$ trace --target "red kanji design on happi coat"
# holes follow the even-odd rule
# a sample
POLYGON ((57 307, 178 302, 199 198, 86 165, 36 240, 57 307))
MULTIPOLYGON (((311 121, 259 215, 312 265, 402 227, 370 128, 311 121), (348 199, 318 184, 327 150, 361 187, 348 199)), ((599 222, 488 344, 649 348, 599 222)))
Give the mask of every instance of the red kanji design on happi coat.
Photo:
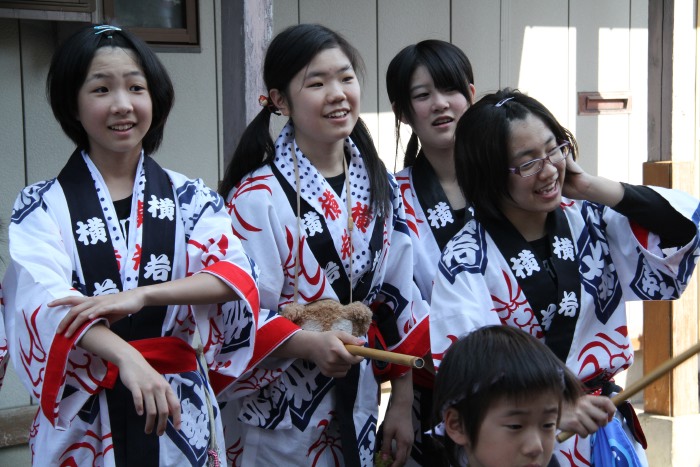
POLYGON ((321 204, 321 209, 323 210, 323 214, 326 219, 336 220, 339 217, 341 212, 340 207, 334 195, 330 190, 326 190, 318 199, 321 204))
POLYGON ((43 347, 36 324, 37 316, 42 306, 35 308, 31 315, 31 323, 27 321, 26 314, 24 317, 25 325, 29 339, 29 349, 25 349, 21 341, 20 348, 21 361, 30 380, 33 388, 32 391, 35 398, 39 399, 41 394, 36 390, 43 383, 44 365, 47 359, 47 355, 43 347), (31 368, 33 364, 37 364, 39 368, 38 375, 32 375, 31 368))
POLYGON ((118 270, 121 270, 121 258, 122 258, 117 249, 114 249, 115 258, 117 262, 118 270))
POLYGON ((257 391, 259 389, 268 385, 279 377, 284 372, 280 369, 271 370, 259 368, 254 368, 250 374, 244 379, 238 379, 235 392, 244 392, 244 393, 257 391))
POLYGON ((137 228, 141 227, 143 222, 144 208, 144 204, 142 200, 138 200, 137 205, 137 228))
POLYGON ((223 233, 218 240, 211 238, 208 239, 206 244, 203 244, 191 239, 188 241, 188 245, 191 245, 204 252, 201 256, 201 264, 203 268, 205 268, 219 262, 221 260, 226 256, 229 245, 229 238, 223 233))
MULTIPOLYGON (((337 434, 334 436, 328 433, 330 425, 330 419, 324 419, 318 422, 317 427, 324 427, 318 438, 309 448, 307 452, 307 457, 312 455, 316 451, 311 466, 317 466, 320 460, 319 458, 325 451, 329 450, 334 460, 333 464, 337 466, 341 465, 340 459, 342 459, 342 452, 340 438, 337 434)), ((329 414, 332 418, 334 414, 332 410, 329 414)))
MULTIPOLYGON (((181 333, 184 330, 187 334, 192 335, 194 334, 196 325, 190 304, 186 306, 181 306, 175 318, 175 320, 181 333)), ((218 310, 217 316, 221 314, 221 304, 217 304, 218 310)))
POLYGON ((417 219, 416 212, 411 203, 412 199, 412 193, 409 181, 409 177, 397 177, 397 180, 400 184, 400 191, 404 206, 406 218, 406 222, 409 228, 420 238, 417 224, 419 224, 424 221, 417 219))
POLYGON ((362 204, 358 201, 352 209, 352 213, 353 221, 356 227, 364 233, 367 229, 371 222, 372 213, 367 204, 362 204))
MULTIPOLYGON (((569 467, 582 467, 591 465, 581 453, 578 448, 579 442, 581 439, 578 435, 574 435, 574 452, 561 450, 560 451, 561 454, 564 455, 569 462, 569 467)), ((588 437, 583 441, 588 443, 588 437)))
MULTIPOLYGON (((230 201, 226 204, 229 215, 233 214, 236 220, 246 231, 253 232, 260 232, 262 229, 256 227, 244 220, 238 211, 235 204, 235 200, 240 196, 251 191, 264 190, 271 194, 272 192, 270 187, 264 182, 274 175, 266 175, 262 176, 252 177, 247 178, 238 184, 235 188, 234 193, 230 201)), ((236 236, 243 240, 247 240, 247 238, 234 228, 233 230, 236 236)))
POLYGON ((621 326, 615 329, 615 330, 621 338, 618 342, 606 333, 596 333, 597 340, 593 340, 583 347, 578 356, 581 366, 578 374, 582 375, 587 366, 592 365, 593 369, 592 374, 598 374, 602 368, 616 368, 613 363, 615 359, 622 359, 624 363, 620 366, 620 370, 626 369, 629 366, 632 355, 627 337, 628 332, 626 326, 621 326), (609 361, 601 363, 599 360, 601 353, 595 354, 602 349, 602 355, 607 354, 609 361), (616 353, 614 349, 618 350, 616 353))
POLYGON ((511 317, 512 313, 527 302, 525 298, 521 297, 522 290, 516 280, 512 282, 506 270, 502 270, 502 274, 504 278, 506 286, 510 295, 507 300, 502 299, 494 295, 490 295, 493 301, 504 306, 501 307, 495 307, 491 310, 498 313, 500 319, 505 322, 507 320, 511 317))
MULTIPOLYGON (((308 303, 318 300, 322 296, 326 286, 326 278, 325 271, 318 265, 316 265, 316 270, 312 276, 307 273, 307 268, 304 262, 304 250, 306 237, 302 236, 299 240, 298 256, 299 266, 299 274, 310 287, 319 287, 308 295, 302 293, 301 281, 298 293, 303 300, 308 303)), ((283 268, 286 276, 289 280, 288 284, 294 287, 295 273, 295 264, 294 237, 289 228, 286 228, 286 241, 289 253, 287 257, 283 268)), ((292 294, 283 294, 281 296, 281 305, 288 303, 294 298, 292 294)))
POLYGON ((450 342, 443 352, 441 353, 431 353, 431 356, 433 360, 440 361, 443 359, 446 352, 452 344, 458 340, 457 336, 453 335, 448 335, 446 336, 445 336, 450 342))
POLYGON ((342 236, 341 254, 341 258, 344 260, 348 258, 352 253, 353 249, 351 243, 351 239, 346 229, 342 236))
POLYGON ((229 465, 236 467, 240 467, 240 460, 243 453, 243 445, 239 437, 232 445, 228 446, 226 450, 226 454, 227 460, 229 465))
POLYGON ((30 438, 34 438, 38 435, 39 431, 39 418, 40 410, 37 410, 29 430, 29 436, 30 438))
POLYGON ((91 451, 93 459, 91 464, 93 467, 103 464, 104 455, 114 447, 111 442, 105 447, 104 451, 99 451, 97 446, 106 440, 111 440, 111 433, 101 437, 89 429, 85 434, 84 441, 75 443, 67 448, 60 457, 62 459, 61 463, 61 467, 76 467, 85 465, 84 462, 78 464, 72 454, 66 458, 67 455, 76 451, 81 451, 81 457, 85 455, 84 450, 91 451))
MULTIPOLYGON (((79 353, 73 352, 70 359, 67 362, 66 375, 72 377, 76 382, 80 384, 85 391, 90 394, 95 394, 101 389, 99 385, 103 380, 103 378, 99 378, 94 376, 91 371, 90 368, 93 363, 92 355, 86 352, 79 353), (77 362, 72 359, 79 356, 83 357, 86 360, 83 362, 77 362), (82 377, 75 371, 83 370, 87 379, 82 377)), ((107 362, 103 361, 105 365, 105 367, 107 362)))
POLYGON ((138 269, 140 265, 141 257, 142 252, 141 245, 137 243, 135 246, 135 250, 134 254, 132 258, 133 265, 133 269, 134 271, 138 270, 138 269))

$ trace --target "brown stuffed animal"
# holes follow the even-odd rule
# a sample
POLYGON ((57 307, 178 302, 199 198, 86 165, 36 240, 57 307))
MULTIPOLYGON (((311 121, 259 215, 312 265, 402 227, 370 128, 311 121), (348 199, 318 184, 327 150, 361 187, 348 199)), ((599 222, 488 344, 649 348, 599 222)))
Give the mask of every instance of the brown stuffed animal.
POLYGON ((364 336, 368 331, 372 318, 372 312, 367 306, 360 302, 354 302, 344 306, 334 299, 324 299, 304 305, 296 303, 288 304, 279 313, 305 330, 316 331, 340 330, 351 334, 356 337, 364 336))

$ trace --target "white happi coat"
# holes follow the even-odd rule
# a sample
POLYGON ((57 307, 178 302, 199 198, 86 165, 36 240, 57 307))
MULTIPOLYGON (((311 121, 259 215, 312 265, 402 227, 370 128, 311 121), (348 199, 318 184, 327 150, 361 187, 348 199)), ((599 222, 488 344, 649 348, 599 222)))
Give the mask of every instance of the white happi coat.
MULTIPOLYGON (((48 308, 47 302, 79 293, 71 284, 75 277, 84 284, 70 215, 62 187, 56 178, 28 186, 20 194, 15 204, 9 229, 11 262, 4 279, 6 324, 14 366, 27 390, 41 404, 30 430, 30 444, 34 465, 115 465, 106 394, 99 385, 108 378, 108 363, 74 344, 80 336, 69 339, 56 335, 56 327, 69 310, 67 306, 48 308)), ((233 234, 223 199, 199 180, 191 180, 178 173, 165 170, 172 184, 173 200, 143 200, 144 175, 142 155, 137 169, 129 225, 129 244, 121 237, 117 216, 107 188, 99 172, 84 152, 82 156, 90 171, 96 190, 104 195, 100 202, 107 220, 106 232, 96 228, 85 234, 88 241, 100 242, 110 234, 124 289, 135 288, 139 270, 133 265, 139 262, 142 237, 142 216, 175 216, 175 257, 171 259, 172 278, 176 279, 200 272, 214 274, 235 290, 242 300, 221 305, 168 306, 161 334, 181 339, 191 346, 198 332, 209 367, 231 378, 239 377, 247 366, 253 351, 258 302, 252 263, 233 234)), ((218 437, 219 456, 223 459, 223 432, 213 392, 200 366, 199 370, 164 375, 181 402, 182 424, 178 432, 169 421, 165 434, 159 437, 159 465, 206 465, 209 439, 213 435, 218 437), (217 433, 211 434, 207 398, 212 401, 217 433)), ((107 287, 104 293, 116 293, 107 287)))
MULTIPOLYGON (((277 154, 272 164, 291 187, 296 187, 291 151, 296 151, 302 188, 301 197, 313 207, 315 212, 301 219, 302 233, 297 230, 297 214, 269 164, 245 177, 231 192, 227 200, 236 233, 242 240, 246 250, 260 268, 259 283, 262 309, 278 310, 294 300, 295 261, 299 259, 298 302, 307 303, 323 299, 339 299, 330 283, 338 279, 337 268, 344 268, 350 278, 350 264, 343 252, 348 252, 351 240, 354 255, 352 277, 355 283, 375 263, 369 297, 352 296, 354 301, 362 300, 369 305, 376 301, 390 303, 401 340, 390 349, 410 353, 416 343, 428 339, 413 331, 419 329, 414 311, 419 293, 412 283, 412 252, 400 196, 395 181, 390 175, 392 209, 383 225, 381 250, 369 258, 368 245, 377 217, 362 217, 367 211, 369 188, 362 156, 348 138, 345 144, 350 156, 348 175, 352 193, 353 215, 356 227, 351 237, 347 232, 346 191, 341 198, 296 146, 292 125, 288 124, 276 142, 277 154), (321 265, 308 244, 308 236, 319 234, 319 216, 324 217, 342 264, 321 265), (298 241, 304 242, 298 259, 298 241)), ((222 408, 226 435, 228 461, 237 466, 260 465, 339 466, 344 464, 337 425, 333 419, 336 397, 333 379, 324 377, 313 363, 297 359, 285 372, 273 372, 277 379, 239 403, 230 403, 222 408)), ((372 466, 378 410, 378 388, 371 364, 366 359, 361 364, 353 419, 362 466, 372 466)), ((259 341, 279 340, 273 326, 258 329, 259 341)))
MULTIPOLYGON (((633 361, 633 350, 627 330, 625 302, 635 300, 666 300, 678 298, 688 283, 700 254, 700 238, 697 234, 690 243, 680 248, 661 250, 658 236, 642 229, 632 229, 628 219, 610 208, 588 202, 563 200, 561 206, 568 222, 574 242, 571 249, 565 248, 554 252, 577 262, 581 279, 580 302, 566 306, 579 306, 579 314, 566 364, 582 381, 597 375, 611 377, 630 366, 633 361)), ((526 255, 520 254, 518 258, 505 258, 497 248, 490 235, 477 220, 472 219, 450 242, 443 252, 433 292, 430 319, 431 352, 437 368, 448 346, 462 335, 485 325, 503 324, 520 328, 533 335, 542 337, 542 330, 512 268, 520 274, 528 274, 528 265, 521 261, 526 255)), ((574 436, 564 443, 555 445, 555 454, 561 466, 590 466, 590 438, 574 436)), ((697 200, 682 192, 652 187, 672 204, 677 211, 697 224, 700 220, 700 206, 697 200)), ((558 313, 567 313, 567 308, 561 304, 558 313)))
POLYGON ((5 333, 4 320, 4 305, 2 292, 2 288, 0 286, 0 389, 3 382, 8 361, 8 347, 7 338, 5 333))
POLYGON ((443 225, 454 222, 454 220, 449 212, 449 205, 443 206, 422 206, 416 194, 416 188, 414 184, 414 172, 413 167, 407 167, 395 174, 405 209, 407 222, 413 246, 414 266, 414 279, 424 300, 430 303, 434 279, 436 275, 441 250, 431 228, 431 222, 436 222, 443 225), (447 212, 446 217, 439 219, 434 218, 439 210, 447 212))

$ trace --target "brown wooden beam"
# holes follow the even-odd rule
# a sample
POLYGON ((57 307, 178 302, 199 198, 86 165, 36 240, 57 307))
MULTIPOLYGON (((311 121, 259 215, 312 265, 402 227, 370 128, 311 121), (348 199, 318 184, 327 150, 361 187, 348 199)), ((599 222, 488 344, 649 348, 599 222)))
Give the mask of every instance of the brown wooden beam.
MULTIPOLYGON (((697 275, 690 282, 684 293, 678 300, 645 302, 643 326, 644 372, 646 374, 663 362, 682 352, 698 341, 698 298, 697 275)), ((644 412, 660 415, 674 416, 698 413, 698 369, 697 356, 693 358, 645 389, 644 396, 644 412)), ((692 162, 657 161, 645 163, 643 169, 644 184, 678 189, 692 193, 694 181, 696 176, 692 162)))
POLYGON ((29 434, 32 422, 38 410, 38 406, 24 406, 19 408, 4 409, 0 410, 0 448, 4 448, 27 443, 29 438, 29 434))

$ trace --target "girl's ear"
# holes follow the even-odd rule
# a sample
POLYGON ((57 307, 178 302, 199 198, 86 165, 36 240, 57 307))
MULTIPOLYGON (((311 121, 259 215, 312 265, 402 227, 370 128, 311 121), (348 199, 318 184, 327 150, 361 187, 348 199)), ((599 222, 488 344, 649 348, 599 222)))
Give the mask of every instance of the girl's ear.
POLYGON ((470 441, 466 433, 460 416, 457 410, 453 407, 446 410, 444 417, 445 431, 455 444, 466 448, 470 447, 470 441))
POLYGON ((288 103, 287 99, 283 93, 277 89, 273 88, 274 89, 270 89, 270 93, 269 97, 272 102, 279 110, 283 116, 290 117, 290 107, 288 103))
POLYGON ((474 103, 475 101, 475 96, 476 92, 474 84, 471 84, 471 82, 468 86, 468 91, 470 95, 471 98, 471 102, 474 103))

